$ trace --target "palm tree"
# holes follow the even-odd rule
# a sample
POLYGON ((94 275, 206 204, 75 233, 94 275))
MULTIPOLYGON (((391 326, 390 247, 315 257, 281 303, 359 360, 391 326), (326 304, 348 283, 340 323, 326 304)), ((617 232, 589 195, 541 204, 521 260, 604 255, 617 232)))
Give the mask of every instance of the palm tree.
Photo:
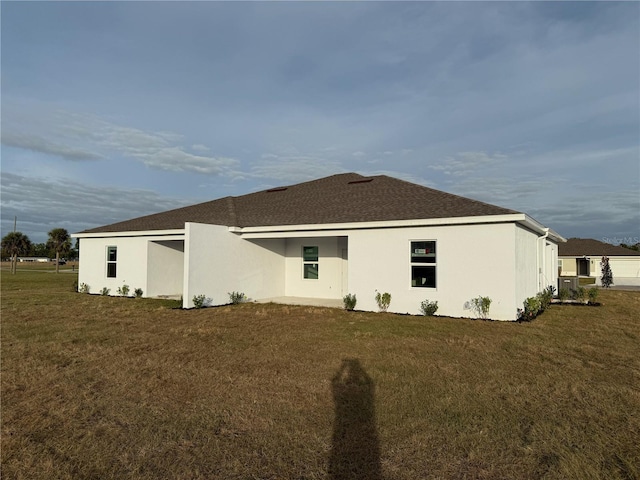
POLYGON ((56 228, 48 232, 49 237, 47 243, 47 248, 56 251, 56 273, 59 273, 59 267, 60 253, 66 252, 70 249, 71 245, 70 236, 67 230, 63 228, 56 228))
POLYGON ((21 232, 14 231, 3 237, 1 245, 11 256, 12 261, 11 268, 11 273, 15 275, 16 271, 17 255, 28 253, 31 248, 31 242, 27 236, 21 232))

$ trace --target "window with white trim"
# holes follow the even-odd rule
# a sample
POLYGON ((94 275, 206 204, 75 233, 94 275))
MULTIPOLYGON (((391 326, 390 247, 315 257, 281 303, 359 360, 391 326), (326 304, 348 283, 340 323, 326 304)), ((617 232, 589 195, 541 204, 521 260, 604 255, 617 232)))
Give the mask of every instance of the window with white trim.
POLYGON ((319 265, 318 261, 319 255, 319 246, 303 246, 303 278, 308 279, 319 279, 319 265))
POLYGON ((117 246, 107 246, 107 254, 106 269, 108 278, 115 278, 117 273, 117 246))
POLYGON ((436 241, 411 241, 411 248, 410 256, 411 268, 411 287, 436 288, 436 268, 437 264, 436 257, 436 241))

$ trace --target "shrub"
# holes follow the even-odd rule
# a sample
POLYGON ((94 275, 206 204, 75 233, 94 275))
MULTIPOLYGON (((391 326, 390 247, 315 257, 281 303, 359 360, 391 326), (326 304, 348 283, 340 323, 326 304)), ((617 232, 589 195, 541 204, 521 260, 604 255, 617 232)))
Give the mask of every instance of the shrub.
POLYGON ((81 283, 79 287, 79 292, 82 293, 86 294, 90 293, 90 287, 89 285, 85 283, 81 283))
POLYGON ((476 314, 477 317, 483 319, 488 319, 489 315, 490 306, 493 301, 488 297, 479 296, 471 300, 472 308, 476 314))
POLYGON ((353 311, 355 308, 357 302, 356 295, 354 294, 348 294, 343 297, 343 302, 345 310, 349 311, 353 311))
POLYGON ((436 312, 438 309, 438 303, 437 301, 431 302, 427 299, 420 303, 420 308, 422 315, 427 316, 433 316, 436 312))
POLYGON ((134 291, 135 297, 137 298, 141 298, 143 295, 143 290, 140 288, 136 288, 134 291))
POLYGON ((202 295, 194 295, 193 299, 192 299, 194 306, 194 307, 199 309, 204 307, 208 305, 211 301, 211 299, 206 297, 204 294, 200 294, 202 295))
POLYGON ((390 304, 391 300, 391 296, 392 295, 387 292, 386 292, 382 294, 376 290, 376 294, 375 299, 378 306, 380 312, 386 312, 390 304))
POLYGON ((598 288, 594 287, 593 287, 588 290, 587 294, 589 299, 589 303, 593 304, 596 303, 596 300, 598 296, 599 292, 598 288))
POLYGON ((603 256, 600 263, 602 275, 601 276, 601 283, 604 288, 609 288, 613 283, 613 274, 610 266, 608 256, 603 256))
POLYGON ((584 303, 586 295, 586 291, 584 287, 580 286, 575 291, 575 299, 584 303))
POLYGON ((246 297, 244 293, 240 292, 234 292, 236 291, 229 293, 228 293, 230 301, 230 303, 235 305, 243 302, 246 301, 246 297))
POLYGON ((110 289, 106 287, 103 287, 101 291, 100 290, 100 295, 104 296, 108 296, 110 292, 110 289))
POLYGON ((550 304, 555 292, 555 288, 551 285, 545 289, 541 292, 537 294, 537 297, 540 301, 540 313, 546 310, 550 304))
POLYGON ((118 295, 122 296, 126 296, 125 297, 129 295, 130 288, 128 285, 124 284, 120 287, 118 287, 117 291, 118 295))
POLYGON ((539 296, 527 298, 523 303, 524 309, 518 309, 518 320, 523 321, 530 321, 534 319, 541 311, 541 301, 539 296))
POLYGON ((561 288, 558 293, 558 298, 563 302, 569 299, 570 293, 568 289, 566 288, 561 288))

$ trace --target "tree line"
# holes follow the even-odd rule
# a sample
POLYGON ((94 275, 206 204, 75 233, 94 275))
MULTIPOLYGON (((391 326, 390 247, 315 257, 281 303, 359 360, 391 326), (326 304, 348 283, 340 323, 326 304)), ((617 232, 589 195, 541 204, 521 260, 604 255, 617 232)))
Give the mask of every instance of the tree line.
POLYGON ((2 250, 1 255, 3 259, 7 258, 11 258, 11 272, 16 273, 17 256, 23 256, 44 257, 51 258, 55 256, 56 262, 56 272, 59 272, 60 257, 76 258, 78 254, 78 242, 76 242, 76 248, 72 248, 71 238, 67 230, 63 228, 55 228, 48 232, 48 239, 46 243, 32 243, 27 235, 18 231, 10 232, 2 238, 1 246, 2 250))

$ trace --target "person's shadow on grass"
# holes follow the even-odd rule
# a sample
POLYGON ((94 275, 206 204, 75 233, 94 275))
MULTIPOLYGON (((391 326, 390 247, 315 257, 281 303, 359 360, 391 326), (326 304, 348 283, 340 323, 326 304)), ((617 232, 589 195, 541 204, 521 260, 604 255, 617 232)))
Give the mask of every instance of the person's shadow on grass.
POLYGON ((331 480, 382 480, 380 461, 380 451, 375 416, 374 382, 364 370, 357 359, 344 359, 340 368, 332 380, 332 387, 335 406, 335 417, 333 430, 332 447, 329 463, 329 473, 331 480))

